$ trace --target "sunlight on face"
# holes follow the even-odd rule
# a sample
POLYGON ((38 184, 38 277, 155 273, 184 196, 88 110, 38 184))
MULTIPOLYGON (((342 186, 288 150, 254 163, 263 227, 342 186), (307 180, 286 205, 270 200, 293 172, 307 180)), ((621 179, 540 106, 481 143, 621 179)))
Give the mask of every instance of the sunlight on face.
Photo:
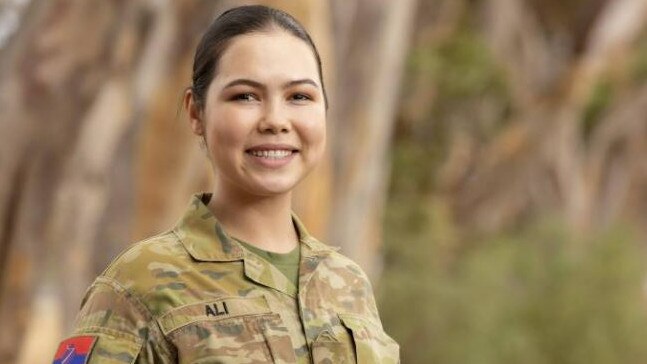
POLYGON ((234 37, 219 62, 217 73, 208 90, 204 111, 205 135, 211 161, 215 170, 218 185, 227 192, 242 192, 255 195, 273 195, 287 193, 310 172, 322 156, 325 143, 325 105, 315 57, 311 49, 304 41, 280 30, 265 31, 234 37))

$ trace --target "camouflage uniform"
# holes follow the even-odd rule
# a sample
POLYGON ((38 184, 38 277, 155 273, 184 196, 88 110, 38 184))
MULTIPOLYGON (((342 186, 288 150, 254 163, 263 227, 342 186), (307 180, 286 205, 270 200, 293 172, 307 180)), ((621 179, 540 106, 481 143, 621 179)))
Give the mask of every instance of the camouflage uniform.
POLYGON ((186 213, 172 230, 135 244, 119 256, 96 280, 86 293, 73 336, 91 336, 92 345, 87 354, 88 363, 369 363, 399 363, 399 346, 382 329, 369 280, 357 265, 328 246, 319 242, 309 235, 301 223, 294 217, 301 243, 298 289, 276 268, 228 237, 205 204, 210 194, 198 194, 193 197, 186 213))

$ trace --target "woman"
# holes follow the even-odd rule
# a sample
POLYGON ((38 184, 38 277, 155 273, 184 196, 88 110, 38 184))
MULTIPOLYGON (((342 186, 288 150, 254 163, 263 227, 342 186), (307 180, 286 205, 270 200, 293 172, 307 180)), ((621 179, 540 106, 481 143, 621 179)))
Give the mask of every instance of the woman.
POLYGON ((184 102, 193 132, 202 138, 217 181, 212 192, 194 195, 185 214, 172 230, 135 244, 117 258, 90 287, 83 301, 73 337, 62 342, 54 362, 113 363, 398 363, 398 345, 383 332, 369 281, 358 265, 312 237, 291 211, 291 191, 321 159, 324 148, 327 104, 318 52, 304 28, 287 13, 261 6, 247 6, 230 9, 215 20, 204 35, 195 54, 192 85, 186 92, 184 102))

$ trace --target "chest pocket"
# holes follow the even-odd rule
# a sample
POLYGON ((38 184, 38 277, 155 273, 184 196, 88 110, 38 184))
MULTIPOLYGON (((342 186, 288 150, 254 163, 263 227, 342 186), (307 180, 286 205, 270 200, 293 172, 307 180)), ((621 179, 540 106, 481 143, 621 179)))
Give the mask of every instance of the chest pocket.
POLYGON ((178 363, 296 363, 295 354, 289 334, 279 314, 272 312, 264 296, 250 298, 242 297, 228 297, 215 300, 193 303, 173 309, 157 320, 165 335, 178 349, 178 363))
POLYGON ((399 345, 391 338, 386 334, 380 326, 362 317, 350 314, 338 314, 339 318, 344 326, 351 331, 354 344, 355 357, 358 364, 372 364, 376 363, 385 364, 396 364, 400 362, 399 357, 399 345))

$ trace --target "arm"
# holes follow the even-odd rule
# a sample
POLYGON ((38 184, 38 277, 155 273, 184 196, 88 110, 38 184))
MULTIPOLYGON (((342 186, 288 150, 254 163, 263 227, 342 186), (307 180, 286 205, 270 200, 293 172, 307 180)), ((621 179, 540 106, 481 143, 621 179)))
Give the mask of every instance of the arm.
POLYGON ((56 355, 54 363, 63 363, 64 356, 87 355, 87 364, 120 363, 130 364, 167 363, 176 363, 174 350, 164 337, 156 322, 144 304, 135 296, 122 287, 117 281, 104 277, 99 277, 87 292, 77 318, 73 335, 68 339, 63 341, 56 355))

